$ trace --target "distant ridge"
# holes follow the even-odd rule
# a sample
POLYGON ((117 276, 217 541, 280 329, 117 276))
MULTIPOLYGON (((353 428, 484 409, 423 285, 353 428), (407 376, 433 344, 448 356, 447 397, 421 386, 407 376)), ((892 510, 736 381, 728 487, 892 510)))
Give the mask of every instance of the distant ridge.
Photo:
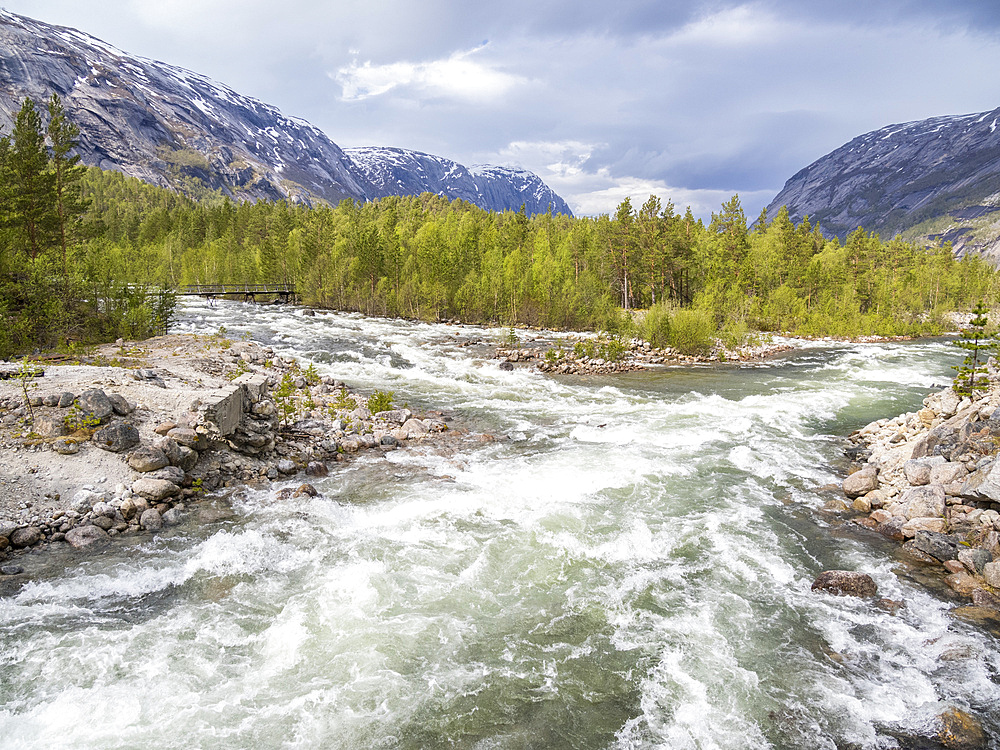
POLYGON ((357 162, 317 128, 300 119, 287 117, 273 107, 191 71, 129 54, 75 29, 51 25, 0 10, 0 126, 8 134, 25 95, 40 104, 54 92, 60 96, 70 119, 81 128, 80 154, 84 163, 119 171, 151 183, 194 195, 214 190, 238 200, 286 200, 308 203, 324 202, 335 204, 344 199, 365 200, 424 191, 464 199, 491 211, 518 210, 523 203, 529 212, 569 212, 567 204, 530 172, 490 167, 468 169, 442 158, 395 149, 359 149, 364 156, 357 162), (433 160, 456 168, 451 176, 445 173, 440 184, 424 174, 408 176, 399 171, 399 154, 414 154, 411 163, 427 167, 433 160), (383 182, 370 177, 392 172, 395 179, 383 182), (379 153, 391 158, 391 163, 378 167, 379 153), (460 171, 470 176, 469 185, 456 176, 460 171))
POLYGON ((829 236, 843 237, 860 226, 889 240, 898 233, 908 239, 933 243, 951 241, 957 254, 980 253, 997 266, 1000 260, 1000 108, 982 113, 939 117, 893 125, 859 136, 792 176, 767 208, 770 216, 786 204, 793 221, 808 215, 829 236))

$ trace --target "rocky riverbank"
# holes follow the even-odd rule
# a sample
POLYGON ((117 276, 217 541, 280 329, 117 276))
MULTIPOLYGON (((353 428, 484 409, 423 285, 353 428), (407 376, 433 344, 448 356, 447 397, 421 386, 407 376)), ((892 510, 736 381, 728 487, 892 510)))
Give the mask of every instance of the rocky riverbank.
MULTIPOLYGON (((75 361, 55 357, 41 360, 31 368, 4 367, 0 381, 0 559, 45 544, 68 544, 78 549, 103 545, 115 536, 153 532, 181 521, 189 507, 206 493, 232 486, 327 475, 330 465, 363 451, 390 451, 449 429, 441 413, 416 414, 392 407, 383 393, 373 398, 352 392, 345 385, 255 343, 214 336, 169 335, 134 344, 117 343, 100 348, 75 361)), ((0 572, 11 576, 21 572, 14 559, 6 561, 0 572)), ((295 492, 316 493, 305 480, 295 492)))
POLYGON ((962 397, 949 387, 924 399, 923 410, 873 422, 851 436, 851 453, 860 466, 843 481, 843 490, 853 510, 863 514, 856 522, 902 544, 910 556, 921 562, 941 567, 946 585, 984 611, 977 614, 1000 621, 1000 461, 996 461, 1000 438, 1000 376, 995 361, 990 361, 988 390, 974 398, 962 397))

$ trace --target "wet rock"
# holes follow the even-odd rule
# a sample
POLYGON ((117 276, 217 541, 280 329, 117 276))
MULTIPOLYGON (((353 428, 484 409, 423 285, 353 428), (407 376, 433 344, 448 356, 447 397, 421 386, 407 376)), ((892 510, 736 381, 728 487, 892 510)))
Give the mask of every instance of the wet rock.
POLYGON ((24 572, 24 568, 18 565, 10 564, 6 565, 0 566, 0 575, 9 576, 19 575, 24 572))
POLYGON ((928 486, 914 487, 906 490, 901 497, 901 502, 905 507, 905 514, 908 519, 944 516, 946 504, 946 497, 943 488, 939 485, 926 485, 928 486))
POLYGON ((305 472, 307 476, 324 477, 329 473, 326 464, 320 461, 311 461, 307 464, 305 472))
POLYGON ((138 445, 140 441, 138 430, 135 426, 122 422, 116 422, 101 429, 94 433, 92 440, 97 447, 110 452, 119 453, 138 445))
POLYGON ((981 723, 975 717, 961 709, 953 707, 948 709, 938 716, 940 727, 936 737, 947 750, 982 750, 987 747, 987 735, 981 723))
POLYGON ((850 475, 843 481, 843 488, 844 494, 853 499, 864 495, 878 488, 878 478, 876 469, 872 466, 867 466, 861 470, 850 475))
POLYGON ((945 577, 945 583, 953 590, 957 593, 964 596, 971 596, 973 591, 977 589, 979 585, 975 577, 967 572, 962 571, 952 573, 945 577))
POLYGON ((65 535, 65 541, 75 549, 79 549, 94 548, 104 546, 110 541, 110 537, 105 530, 91 524, 71 528, 65 535))
POLYGON ((852 596, 864 598, 873 597, 877 595, 877 586, 872 578, 867 574, 852 571, 840 570, 829 570, 820 574, 813 583, 811 587, 812 591, 822 591, 839 595, 852 596))
POLYGON ((43 534, 39 528, 32 526, 28 526, 16 530, 11 533, 8 538, 11 545, 16 548, 22 548, 30 546, 42 540, 43 534))
POLYGON ((276 467, 279 472, 286 475, 290 475, 297 472, 298 468, 294 461, 287 459, 278 460, 276 467))
POLYGON ((177 508, 171 508, 162 514, 162 521, 165 526, 175 526, 181 523, 183 519, 183 512, 177 508))
POLYGON ((92 525, 93 525, 103 530, 108 531, 115 527, 114 519, 103 516, 97 516, 92 519, 92 525))
POLYGON ((402 440, 408 440, 425 436, 429 433, 429 429, 423 421, 411 418, 404 423, 401 427, 391 433, 396 438, 402 440))
POLYGON ((131 488, 134 493, 154 502, 159 502, 167 498, 180 494, 181 488, 168 480, 143 477, 135 481, 131 488))
POLYGON ((165 453, 160 449, 150 445, 140 447, 131 453, 128 458, 128 462, 130 467, 139 472, 144 473, 155 471, 169 465, 170 463, 165 453))
POLYGON ((85 414, 102 422, 114 413, 114 408, 110 400, 103 390, 97 389, 90 389, 80 394, 76 400, 77 407, 85 414))
POLYGON ((161 529, 163 525, 163 520, 161 514, 155 509, 151 508, 144 511, 140 518, 140 525, 148 531, 157 531, 161 529))
POLYGON ((514 371, 514 365, 509 361, 504 360, 499 363, 499 369, 503 371, 514 371))
POLYGON ((73 455, 79 452, 80 448, 79 444, 74 440, 66 438, 61 438, 56 440, 52 443, 52 447, 55 452, 61 455, 73 455))
POLYGON ((301 497, 306 496, 311 497, 315 497, 320 495, 317 489, 312 485, 308 483, 303 483, 296 489, 292 495, 292 497, 301 497))
POLYGON ((979 588, 973 591, 972 596, 973 604, 976 606, 1000 611, 1000 597, 993 593, 987 591, 981 588, 979 588))

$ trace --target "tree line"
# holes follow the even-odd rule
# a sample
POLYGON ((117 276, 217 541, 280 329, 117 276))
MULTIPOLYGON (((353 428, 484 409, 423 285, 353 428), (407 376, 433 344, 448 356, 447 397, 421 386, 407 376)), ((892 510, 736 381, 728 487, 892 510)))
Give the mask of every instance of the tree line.
POLYGON ((0 138, 0 358, 39 349, 112 340, 120 336, 138 338, 165 329, 173 309, 173 295, 133 286, 125 276, 106 273, 104 268, 92 274, 77 261, 92 237, 100 237, 101 231, 86 231, 85 218, 94 230, 100 219, 83 195, 84 168, 75 152, 80 131, 68 120, 59 97, 54 93, 41 113, 30 98, 25 99, 15 119, 11 134, 0 138))
POLYGON ((670 340, 672 328, 693 323, 736 344, 752 331, 782 331, 810 335, 898 335, 942 332, 947 311, 970 308, 977 300, 998 301, 997 273, 977 256, 955 259, 949 244, 930 249, 858 230, 844 240, 828 239, 806 219, 795 225, 784 208, 772 217, 763 212, 751 227, 736 195, 706 222, 651 195, 637 210, 627 198, 610 215, 576 218, 552 213, 529 216, 523 211, 488 212, 466 202, 429 194, 309 207, 285 202, 236 203, 217 193, 195 200, 117 173, 81 168, 72 152, 77 134, 54 97, 49 103, 47 129, 27 100, 9 138, 0 141, 3 190, 0 196, 0 315, 13 323, 0 338, 0 354, 68 339, 142 335, 169 318, 169 298, 153 299, 145 289, 199 283, 294 283, 305 304, 383 316, 635 333, 661 342, 670 340))

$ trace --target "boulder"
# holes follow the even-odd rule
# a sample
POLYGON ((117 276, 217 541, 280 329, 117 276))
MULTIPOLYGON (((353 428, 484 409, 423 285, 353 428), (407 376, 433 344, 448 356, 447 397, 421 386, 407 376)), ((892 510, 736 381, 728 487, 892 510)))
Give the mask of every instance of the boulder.
POLYGON ((407 440, 422 437, 429 433, 429 429, 423 421, 411 418, 404 423, 401 427, 391 433, 395 437, 400 440, 407 440))
POLYGON ((935 484, 947 485, 958 481, 966 477, 969 473, 967 469, 962 463, 956 462, 947 462, 931 467, 929 482, 935 484))
POLYGON ((92 417, 102 422, 114 413, 114 408, 110 400, 103 390, 97 389, 90 389, 80 394, 76 399, 76 403, 78 407, 84 414, 92 417))
POLYGON ((305 472, 307 476, 324 477, 328 475, 328 469, 325 463, 318 461, 311 461, 307 464, 305 472))
POLYGON ((292 497, 304 497, 302 496, 314 497, 319 496, 319 493, 314 486, 308 483, 303 483, 296 489, 292 495, 292 497))
POLYGON ((995 589, 1000 589, 1000 562, 991 562, 985 564, 983 567, 982 573, 986 583, 995 589))
POLYGON ((951 537, 945 534, 924 529, 915 531, 914 543, 917 548, 943 562, 957 560, 958 554, 958 546, 961 542, 962 538, 951 537))
POLYGON ((943 533, 947 527, 947 522, 944 518, 936 517, 917 517, 906 521, 901 528, 902 533, 905 538, 914 538, 917 532, 926 531, 937 533, 943 533))
POLYGON ((104 546, 111 540, 106 531, 92 524, 75 527, 66 532, 65 541, 71 545, 74 549, 81 549, 104 546))
POLYGON ((189 448, 198 451, 202 451, 208 449, 208 442, 206 437, 193 429, 185 427, 176 427, 167 432, 167 437, 176 441, 180 446, 189 448))
MULTIPOLYGON (((876 468, 869 465, 864 468, 846 477, 843 483, 843 492, 850 498, 856 498, 864 495, 878 488, 878 478, 876 468)), ((409 423, 418 420, 412 420, 405 424, 401 430, 406 428, 409 423)))
POLYGON ((171 508, 162 514, 162 521, 165 526, 175 526, 181 523, 183 519, 182 511, 177 508, 171 508))
POLYGON ((107 397, 115 413, 121 416, 125 416, 135 411, 136 405, 124 397, 119 394, 107 394, 107 397))
POLYGON ((132 492, 155 502, 159 502, 167 498, 180 494, 181 490, 176 484, 167 480, 147 477, 143 477, 135 481, 131 488, 132 492))
POLYGON ((992 562, 992 555, 986 550, 979 548, 960 548, 957 553, 957 558, 971 573, 982 574, 985 564, 992 562))
POLYGON ((157 531, 161 529, 163 525, 162 515, 155 509, 151 508, 144 511, 140 518, 140 525, 148 531, 157 531))
POLYGON ((940 723, 940 727, 937 733, 937 740, 948 750, 985 750, 988 746, 988 737, 981 723, 975 717, 961 709, 951 707, 936 717, 940 723))
POLYGON ((873 579, 867 574, 852 571, 840 570, 829 570, 820 574, 813 583, 811 587, 812 591, 822 591, 834 594, 866 598, 877 596, 877 587, 873 579))
POLYGON ((967 477, 962 484, 959 495, 964 498, 982 502, 1000 502, 1000 461, 995 461, 987 467, 976 471, 967 477))
POLYGON ((180 446, 173 439, 163 436, 158 436, 152 440, 151 445, 162 452, 166 457, 169 463, 175 466, 179 465, 181 458, 180 446))
POLYGON ((60 393, 59 399, 57 405, 60 408, 67 408, 71 406, 74 402, 76 398, 75 394, 69 391, 60 393))
POLYGON ((183 471, 188 472, 195 468, 197 464, 199 456, 198 452, 193 449, 186 446, 178 446, 179 458, 175 465, 183 471))
POLYGON ((139 444, 140 440, 137 428, 130 424, 122 422, 116 422, 95 432, 92 439, 96 446, 104 450, 117 453, 125 451, 139 444))
POLYGON ((282 459, 277 462, 276 468, 279 472, 286 475, 290 475, 295 473, 298 471, 298 467, 294 461, 287 459, 282 459))
POLYGON ((154 479, 166 480, 176 485, 180 486, 184 484, 185 480, 185 473, 180 467, 174 466, 167 466, 148 474, 147 476, 154 479))
POLYGON ((946 576, 944 580, 946 585, 957 593, 963 596, 971 596, 978 587, 978 583, 975 577, 967 572, 963 571, 959 571, 946 576))
POLYGON ((34 420, 32 424, 32 431, 43 437, 49 438, 65 436, 70 432, 64 420, 62 414, 57 414, 47 413, 38 415, 34 420))
POLYGON ((930 482, 931 466, 918 459, 912 459, 905 462, 903 466, 904 476, 907 482, 913 486, 919 486, 926 485, 930 482))
POLYGON ((17 529, 11 533, 8 537, 11 546, 18 548, 28 547, 41 541, 43 535, 39 528, 32 526, 17 529))
POLYGON ((944 490, 940 485, 926 485, 908 489, 902 495, 900 501, 904 506, 906 518, 911 519, 919 517, 928 517, 943 516, 946 506, 946 498, 944 490))
POLYGON ((128 458, 129 466, 140 473, 147 473, 168 466, 170 463, 165 453, 158 448, 149 445, 140 447, 131 453, 128 458))

